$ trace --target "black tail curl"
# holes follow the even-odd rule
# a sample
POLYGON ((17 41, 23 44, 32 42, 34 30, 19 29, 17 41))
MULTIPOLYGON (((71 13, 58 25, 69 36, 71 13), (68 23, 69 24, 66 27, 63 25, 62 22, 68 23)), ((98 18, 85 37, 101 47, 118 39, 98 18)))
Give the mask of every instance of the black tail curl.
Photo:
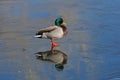
POLYGON ((43 32, 37 32, 36 35, 43 35, 43 32))

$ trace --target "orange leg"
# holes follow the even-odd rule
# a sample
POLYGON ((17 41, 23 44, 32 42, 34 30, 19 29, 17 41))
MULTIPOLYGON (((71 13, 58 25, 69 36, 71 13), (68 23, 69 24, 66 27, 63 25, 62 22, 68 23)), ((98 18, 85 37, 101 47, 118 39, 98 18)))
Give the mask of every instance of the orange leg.
POLYGON ((54 39, 52 39, 51 42, 52 46, 51 47, 52 52, 54 52, 54 49, 53 51, 54 47, 55 47, 59 46, 59 44, 54 42, 54 39))

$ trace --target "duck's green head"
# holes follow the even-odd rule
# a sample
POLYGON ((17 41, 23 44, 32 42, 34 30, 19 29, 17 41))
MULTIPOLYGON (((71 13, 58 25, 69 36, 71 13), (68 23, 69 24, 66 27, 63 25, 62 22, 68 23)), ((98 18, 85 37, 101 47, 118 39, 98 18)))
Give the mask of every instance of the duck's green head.
POLYGON ((55 24, 56 26, 60 26, 63 22, 63 20, 60 16, 60 18, 58 18, 55 20, 55 24))

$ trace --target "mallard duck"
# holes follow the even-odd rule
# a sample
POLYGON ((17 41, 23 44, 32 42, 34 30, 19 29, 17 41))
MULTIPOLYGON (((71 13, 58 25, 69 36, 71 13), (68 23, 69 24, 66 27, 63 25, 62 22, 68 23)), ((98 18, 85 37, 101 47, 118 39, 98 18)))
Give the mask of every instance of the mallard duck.
POLYGON ((40 38, 44 38, 52 40, 51 41, 52 47, 51 45, 52 49, 57 46, 59 46, 59 44, 54 42, 55 39, 57 39, 61 38, 68 33, 67 32, 66 24, 61 17, 59 19, 58 17, 55 21, 55 25, 44 28, 39 30, 36 34, 37 35, 33 37, 40 38))

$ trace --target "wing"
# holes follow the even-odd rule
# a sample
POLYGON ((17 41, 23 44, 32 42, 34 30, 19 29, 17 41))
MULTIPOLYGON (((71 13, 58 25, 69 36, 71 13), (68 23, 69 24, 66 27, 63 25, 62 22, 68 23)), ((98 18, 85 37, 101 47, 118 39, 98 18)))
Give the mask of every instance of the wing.
POLYGON ((40 35, 44 33, 45 32, 50 32, 56 29, 58 27, 56 26, 49 26, 51 27, 47 27, 39 30, 36 34, 36 35, 40 35))

